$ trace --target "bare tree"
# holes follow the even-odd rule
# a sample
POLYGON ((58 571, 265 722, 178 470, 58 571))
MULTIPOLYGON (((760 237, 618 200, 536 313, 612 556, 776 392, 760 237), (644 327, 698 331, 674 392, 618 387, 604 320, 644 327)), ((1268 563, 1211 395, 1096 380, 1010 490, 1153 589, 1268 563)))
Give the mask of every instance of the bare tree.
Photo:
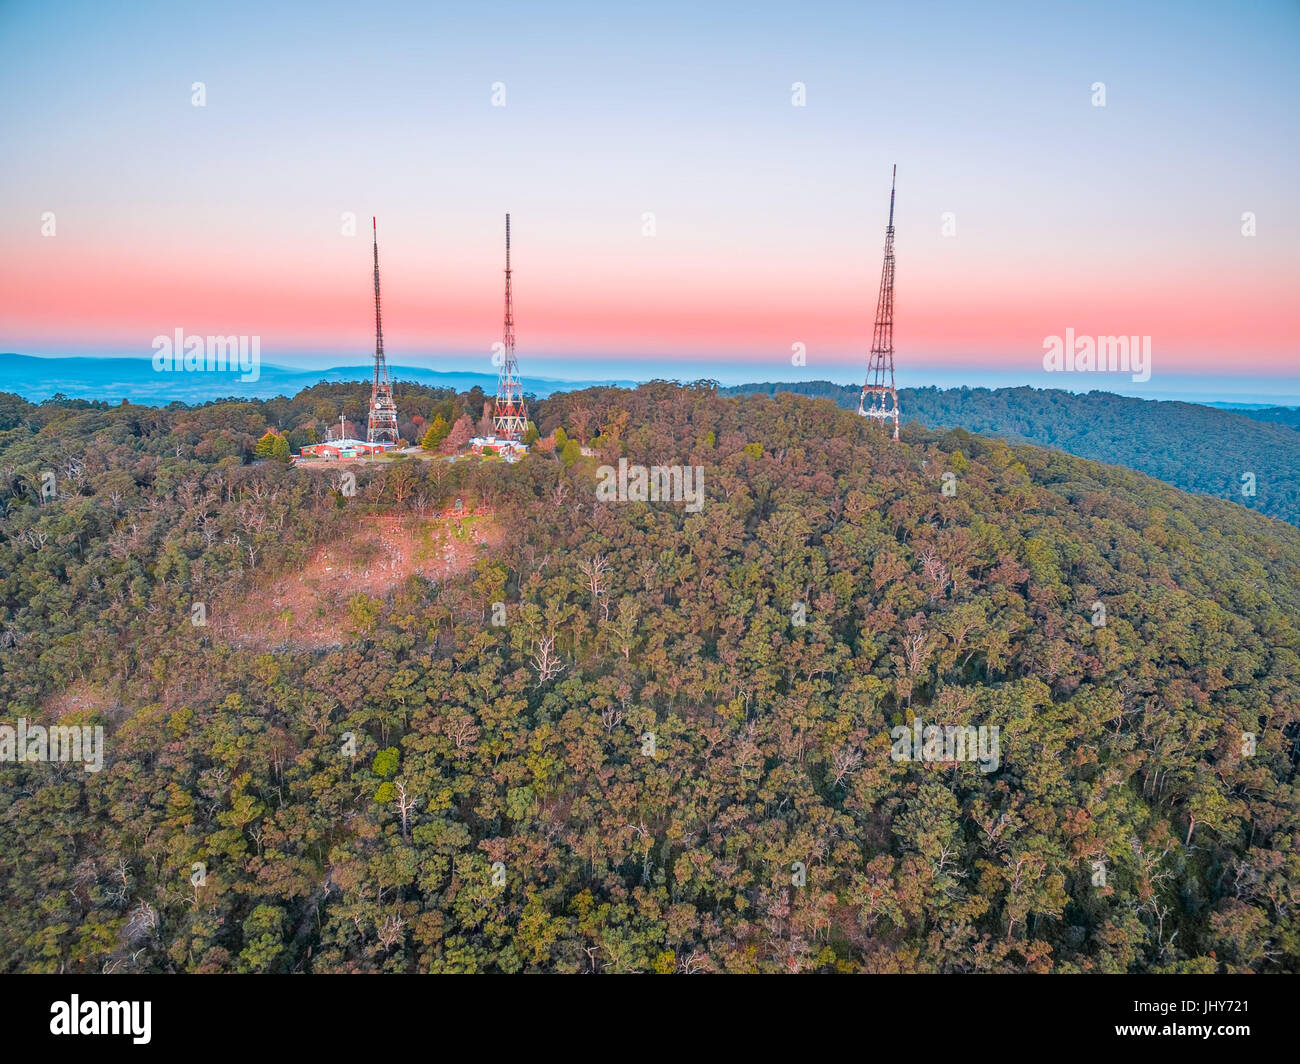
POLYGON ((861 764, 863 756, 859 751, 851 748, 845 748, 836 752, 832 760, 833 784, 838 787, 846 776, 861 764))
POLYGON ((599 596, 605 592, 604 580, 609 568, 609 563, 603 555, 598 554, 580 562, 578 566, 586 579, 586 586, 593 598, 593 604, 597 601, 599 596))
POLYGON ((909 625, 909 633, 901 638, 902 653, 901 657, 905 678, 905 690, 908 707, 911 703, 912 689, 916 677, 926 665, 932 648, 932 639, 914 619, 909 625))
POLYGON ((479 730, 470 715, 463 713, 444 723, 444 732, 454 743, 457 750, 463 749, 471 744, 478 738, 479 730))
POLYGON ((707 956, 700 956, 697 950, 693 952, 678 964, 678 970, 679 974, 690 974, 707 973, 713 970, 707 956))
POLYGON ((63 478, 79 485, 86 475, 85 464, 76 456, 69 456, 64 459, 62 468, 63 478))
POLYGON ((559 655, 554 650, 555 635, 551 634, 533 641, 532 648, 534 652, 533 665, 538 673, 538 686, 547 682, 564 671, 565 667, 560 661, 559 655))
POLYGON ((124 928, 123 933, 129 943, 133 944, 142 938, 147 937, 158 928, 158 912, 149 904, 142 901, 131 912, 124 928))
POLYGON ((414 796, 409 796, 404 781, 398 780, 394 784, 397 795, 395 801, 401 816, 403 837, 408 838, 408 820, 410 813, 414 811, 419 799, 414 796))
POLYGON ((198 523, 199 530, 205 542, 205 547, 211 547, 216 538, 220 533, 220 528, 218 522, 206 514, 199 516, 198 523))
POLYGON ((127 894, 130 888, 129 867, 124 859, 119 858, 113 873, 113 886, 106 890, 107 895, 115 905, 125 906, 127 894))
POLYGON ((377 930, 378 943, 385 950, 390 949, 404 939, 404 922, 400 915, 392 914, 387 916, 377 930))
POLYGON ((927 580, 932 584, 931 599, 942 596, 950 581, 950 575, 946 566, 932 545, 926 545, 918 555, 927 580))

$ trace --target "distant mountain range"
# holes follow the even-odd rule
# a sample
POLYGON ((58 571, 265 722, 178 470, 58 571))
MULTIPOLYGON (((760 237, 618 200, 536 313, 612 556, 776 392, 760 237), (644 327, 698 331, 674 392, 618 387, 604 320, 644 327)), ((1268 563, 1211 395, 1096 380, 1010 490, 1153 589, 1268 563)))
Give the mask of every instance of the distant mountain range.
POLYGON ((1213 407, 1227 409, 1244 415, 1254 420, 1266 421, 1289 426, 1294 429, 1300 430, 1300 408, 1288 406, 1272 406, 1240 405, 1220 403, 1209 403, 1213 407))
MULTIPOLYGON (((1290 407, 1224 409, 1217 405, 1135 399, 1097 391, 1084 394, 1022 387, 1008 388, 901 389, 899 394, 903 421, 918 421, 930 428, 954 428, 1052 448, 1110 464, 1123 465, 1186 490, 1224 498, 1296 525, 1300 520, 1300 410, 1290 407)), ((828 398, 848 409, 857 410, 861 388, 822 381, 748 384, 722 389, 724 395, 791 393, 828 398)))
MULTIPOLYGON (((293 395, 319 382, 370 380, 372 368, 369 364, 307 370, 261 363, 257 381, 243 382, 237 372, 157 372, 149 357, 39 357, 0 352, 0 388, 37 403, 58 394, 77 399, 116 401, 123 399, 143 405, 163 406, 176 401, 195 404, 223 398, 262 399, 293 395)), ((437 370, 395 365, 389 369, 395 379, 462 391, 478 386, 489 392, 496 390, 496 374, 437 370)), ((554 393, 596 386, 636 386, 629 380, 566 381, 546 378, 525 378, 525 392, 540 398, 554 393)))

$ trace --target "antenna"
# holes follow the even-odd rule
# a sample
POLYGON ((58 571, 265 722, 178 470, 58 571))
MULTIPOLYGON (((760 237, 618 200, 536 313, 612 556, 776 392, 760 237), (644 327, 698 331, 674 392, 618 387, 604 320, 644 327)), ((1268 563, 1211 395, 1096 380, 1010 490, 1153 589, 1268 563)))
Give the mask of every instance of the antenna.
POLYGON ((892 439, 899 440, 899 406, 894 374, 893 319, 894 276, 894 211, 897 164, 894 164, 891 188, 889 222, 887 227, 879 295, 866 381, 860 397, 859 414, 882 422, 892 421, 892 439))
POLYGON ((372 385, 372 395, 368 421, 367 442, 396 444, 399 438, 397 412, 393 398, 392 383, 387 369, 382 336, 382 325, 380 279, 377 244, 377 219, 372 215, 376 344, 372 385))
POLYGON ((374 387, 378 387, 383 380, 387 380, 386 360, 384 354, 382 336, 380 281, 377 245, 377 226, 376 219, 372 216, 373 251, 374 261, 374 279, 376 334, 376 350, 374 372, 374 387))
POLYGON ((521 439, 526 428, 527 418, 515 350, 512 291, 512 274, 510 254, 510 216, 507 212, 505 233, 506 243, 505 289, 503 335, 503 356, 499 375, 493 415, 494 430, 507 441, 514 444, 521 439))
POLYGON ((895 197, 896 175, 896 164, 893 165, 893 176, 891 180, 891 187, 890 210, 889 216, 888 231, 892 233, 894 226, 893 221, 895 197))

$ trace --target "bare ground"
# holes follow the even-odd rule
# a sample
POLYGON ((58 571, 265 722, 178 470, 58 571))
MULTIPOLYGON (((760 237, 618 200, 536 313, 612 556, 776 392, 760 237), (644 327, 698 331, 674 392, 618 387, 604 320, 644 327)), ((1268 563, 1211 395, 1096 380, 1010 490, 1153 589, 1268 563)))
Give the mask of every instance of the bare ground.
POLYGON ((216 638, 242 647, 316 649, 345 644, 353 639, 348 620, 347 602, 358 593, 382 598, 415 574, 437 582, 468 570, 477 559, 501 542, 502 531, 493 516, 411 518, 382 516, 361 524, 346 538, 323 545, 299 571, 274 578, 242 601, 222 604, 208 616, 216 638))

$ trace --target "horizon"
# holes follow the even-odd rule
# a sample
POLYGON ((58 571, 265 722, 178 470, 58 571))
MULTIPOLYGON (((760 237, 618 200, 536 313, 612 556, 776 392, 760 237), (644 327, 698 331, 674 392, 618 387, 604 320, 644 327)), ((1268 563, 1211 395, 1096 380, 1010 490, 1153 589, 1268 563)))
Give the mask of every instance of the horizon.
MULTIPOLYGON (((941 367, 912 374, 920 380, 900 380, 899 389, 1010 389, 1023 387, 1081 395, 1094 392, 1158 402, 1184 402, 1207 406, 1300 407, 1300 382, 1279 378, 1273 382, 1292 391, 1242 389, 1242 381, 1222 380, 1223 387, 1239 387, 1238 392, 1226 392, 1203 377, 1164 378, 1171 387, 1153 391, 1129 383, 1125 375, 1105 374, 1069 378, 1043 373, 1038 380, 1019 379, 1019 375, 991 372, 979 383, 958 379, 964 371, 960 368, 941 367)), ((539 392, 523 379, 525 393, 544 397, 552 393, 596 386, 636 386, 654 380, 668 380, 684 384, 699 380, 714 380, 723 388, 743 385, 827 383, 858 388, 862 382, 839 375, 790 375, 759 378, 732 366, 723 377, 696 374, 664 375, 665 363, 657 363, 658 373, 580 377, 566 374, 570 367, 590 373, 597 368, 586 363, 551 362, 554 372, 533 374, 532 380, 545 386, 539 392)), ((319 358, 310 364, 291 362, 261 362, 260 370, 306 378, 316 374, 355 374, 345 379, 365 383, 372 367, 363 361, 327 362, 319 358)), ((448 359, 388 363, 395 382, 403 383, 402 370, 494 381, 495 373, 473 368, 469 358, 459 366, 448 359)), ((25 358, 48 361, 138 362, 143 380, 155 380, 149 358, 113 355, 37 355, 0 351, 0 359, 25 358)), ((269 399, 267 382, 242 383, 236 375, 225 378, 230 390, 222 396, 269 399)), ((154 397, 128 385, 129 394, 119 392, 101 395, 68 394, 68 398, 126 399, 135 402, 154 397)), ((219 379, 207 374, 192 379, 192 390, 220 390, 219 379)), ((14 393, 37 402, 61 390, 52 383, 37 394, 14 393)), ((1269 379, 1251 378, 1250 383, 1262 386, 1269 379)), ((209 400, 189 400, 176 395, 181 402, 209 400)), ((619 369, 637 368, 623 363, 619 369)), ((414 378, 408 383, 427 383, 414 378)))

